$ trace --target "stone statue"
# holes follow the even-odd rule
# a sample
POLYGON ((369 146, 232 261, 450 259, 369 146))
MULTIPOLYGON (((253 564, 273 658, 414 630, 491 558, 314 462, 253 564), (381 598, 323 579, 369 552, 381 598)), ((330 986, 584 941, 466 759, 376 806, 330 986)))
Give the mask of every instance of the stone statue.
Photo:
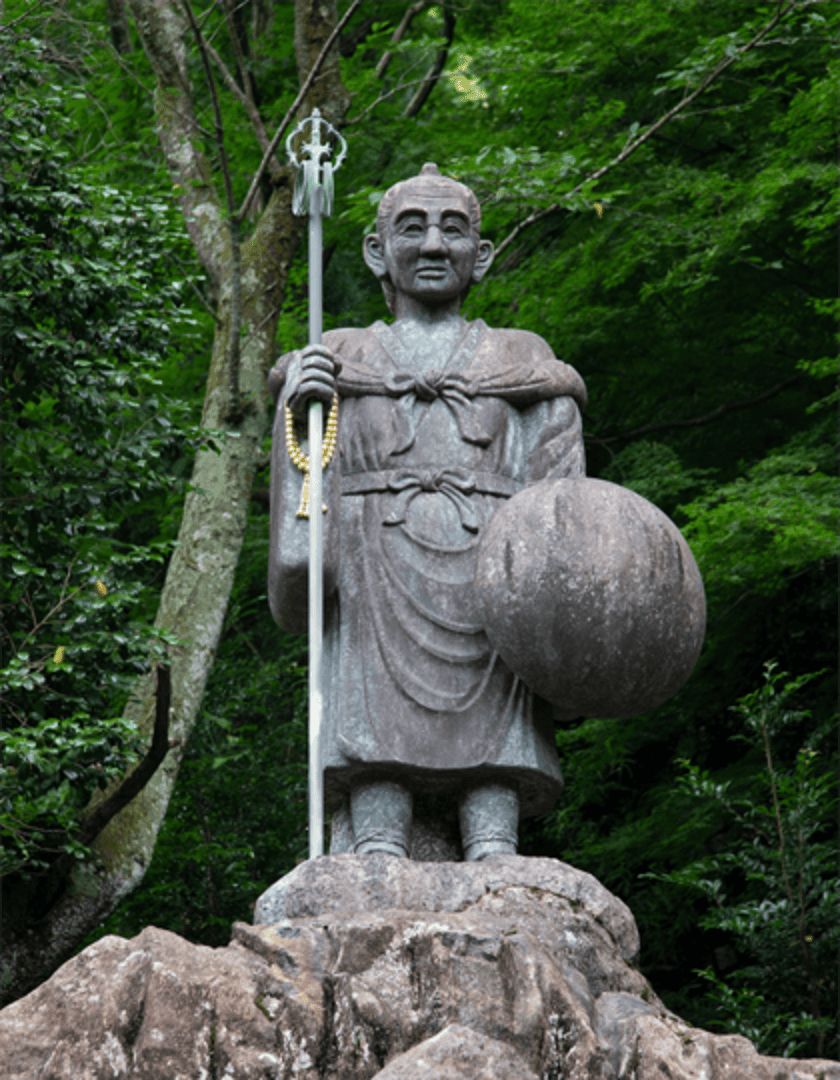
POLYGON ((584 383, 574 370, 556 359, 546 341, 526 331, 491 329, 480 319, 468 323, 459 313, 462 300, 492 265, 492 243, 480 239, 480 209, 473 192, 427 163, 418 176, 393 186, 380 201, 376 233, 364 238, 364 260, 380 280, 395 323, 327 332, 323 344, 281 356, 268 378, 277 407, 272 456, 269 600, 274 617, 287 631, 306 631, 306 522, 297 518, 302 480, 285 447, 286 404, 297 427, 312 396, 331 406, 337 389, 340 408, 338 454, 324 474, 325 521, 324 724, 322 751, 326 811, 335 813, 331 854, 346 850, 418 857, 476 860, 495 853, 516 853, 518 819, 549 812, 562 788, 550 708, 504 665, 474 615, 473 581, 480 535, 498 507, 516 493, 546 478, 583 476, 584 456, 579 408, 585 401, 584 383), (451 828, 456 811, 460 834, 451 828))

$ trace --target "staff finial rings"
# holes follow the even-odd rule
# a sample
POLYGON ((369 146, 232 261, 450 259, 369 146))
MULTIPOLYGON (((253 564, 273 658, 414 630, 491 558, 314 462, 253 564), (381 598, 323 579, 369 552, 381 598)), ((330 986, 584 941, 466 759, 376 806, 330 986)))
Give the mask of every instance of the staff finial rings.
POLYGON ((301 147, 302 151, 310 151, 310 156, 309 160, 315 162, 319 167, 323 164, 321 158, 332 153, 332 148, 328 143, 321 143, 322 132, 325 139, 331 134, 337 139, 340 149, 339 154, 331 164, 333 174, 338 169, 346 156, 347 146, 345 139, 325 118, 321 117, 320 111, 316 106, 310 116, 301 121, 286 139, 286 147, 290 162, 298 169, 306 162, 299 160, 291 146, 292 139, 299 134, 304 134, 305 126, 310 124, 310 140, 301 147))

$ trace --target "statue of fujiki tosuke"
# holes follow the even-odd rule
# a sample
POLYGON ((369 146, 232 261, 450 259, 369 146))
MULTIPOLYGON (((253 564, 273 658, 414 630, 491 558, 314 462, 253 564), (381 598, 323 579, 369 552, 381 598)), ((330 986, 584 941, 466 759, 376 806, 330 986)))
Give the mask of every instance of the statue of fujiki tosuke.
POLYGON ((579 373, 557 359, 544 339, 528 331, 490 328, 480 318, 468 323, 459 312, 471 286, 483 278, 493 259, 492 243, 480 239, 480 207, 472 191, 426 164, 420 175, 392 186, 379 204, 376 233, 364 238, 364 261, 381 281, 394 322, 326 332, 323 343, 282 355, 268 376, 277 407, 272 454, 269 601, 276 622, 290 632, 306 632, 306 521, 299 518, 302 476, 288 452, 311 398, 338 405, 337 447, 324 473, 324 715, 322 737, 325 809, 334 814, 330 853, 379 851, 410 858, 472 860, 517 851, 517 822, 552 810, 563 785, 555 744, 551 705, 522 681, 491 644, 474 583, 482 538, 496 511, 535 485, 585 476, 580 410, 587 396, 579 373))
MULTIPOLYGON (((428 164, 417 177, 392 186, 380 202, 376 233, 364 239, 364 261, 382 282, 394 323, 327 332, 323 344, 281 356, 268 378, 272 395, 299 417, 312 396, 330 406, 338 390, 340 415, 337 461, 323 473, 328 510, 325 556, 325 708, 322 752, 327 810, 336 810, 348 794, 355 852, 387 851, 407 857, 411 848, 412 803, 417 796, 439 795, 457 805, 464 859, 516 851, 518 818, 550 811, 562 786, 549 707, 512 674, 494 651, 473 613, 473 580, 481 531, 503 501, 539 479, 583 475, 584 458, 579 407, 585 400, 584 384, 576 371, 557 360, 546 342, 530 332, 490 329, 481 319, 469 323, 459 314, 462 301, 492 264, 493 245, 479 236, 481 210, 473 193, 428 164)), ((306 630, 305 566, 282 566, 282 532, 306 529, 306 521, 291 521, 299 506, 301 477, 286 453, 280 407, 272 460, 270 602, 275 619, 288 630, 306 630)))

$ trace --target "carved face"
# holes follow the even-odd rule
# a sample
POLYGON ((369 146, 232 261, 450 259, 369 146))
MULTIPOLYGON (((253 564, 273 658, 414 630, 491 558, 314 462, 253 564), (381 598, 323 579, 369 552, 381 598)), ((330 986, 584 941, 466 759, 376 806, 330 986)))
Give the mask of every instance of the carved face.
POLYGON ((407 188, 398 196, 384 241, 378 236, 367 236, 365 244, 365 260, 378 276, 387 275, 396 291, 424 303, 434 305, 461 297, 472 283, 480 280, 492 261, 492 245, 487 241, 480 241, 471 228, 468 201, 456 191, 426 190, 419 184, 407 188))

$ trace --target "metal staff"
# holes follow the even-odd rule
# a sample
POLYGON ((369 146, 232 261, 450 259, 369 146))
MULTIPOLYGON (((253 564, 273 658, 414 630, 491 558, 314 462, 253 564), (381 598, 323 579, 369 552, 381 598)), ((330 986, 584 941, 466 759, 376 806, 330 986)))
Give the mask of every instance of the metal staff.
MULTIPOLYGON (((309 576, 309 858, 313 859, 323 854, 323 779, 321 763, 323 598, 323 519, 317 508, 327 509, 322 502, 322 471, 323 417, 321 401, 312 400, 308 412, 309 450, 301 509, 298 516, 308 516, 310 523, 309 576), (316 507, 316 512, 308 514, 309 507, 316 507)), ((298 216, 309 213, 309 345, 322 343, 322 214, 331 215, 333 195, 333 175, 346 155, 346 141, 314 108, 310 117, 302 121, 287 138, 286 146, 290 161, 298 169, 291 211, 298 216), (301 153, 310 153, 307 160, 299 160, 291 146, 292 138, 303 133, 307 123, 310 127, 309 141, 302 144, 301 153), (326 159, 333 153, 330 142, 321 142, 322 130, 326 141, 333 134, 342 149, 333 163, 326 159)))

